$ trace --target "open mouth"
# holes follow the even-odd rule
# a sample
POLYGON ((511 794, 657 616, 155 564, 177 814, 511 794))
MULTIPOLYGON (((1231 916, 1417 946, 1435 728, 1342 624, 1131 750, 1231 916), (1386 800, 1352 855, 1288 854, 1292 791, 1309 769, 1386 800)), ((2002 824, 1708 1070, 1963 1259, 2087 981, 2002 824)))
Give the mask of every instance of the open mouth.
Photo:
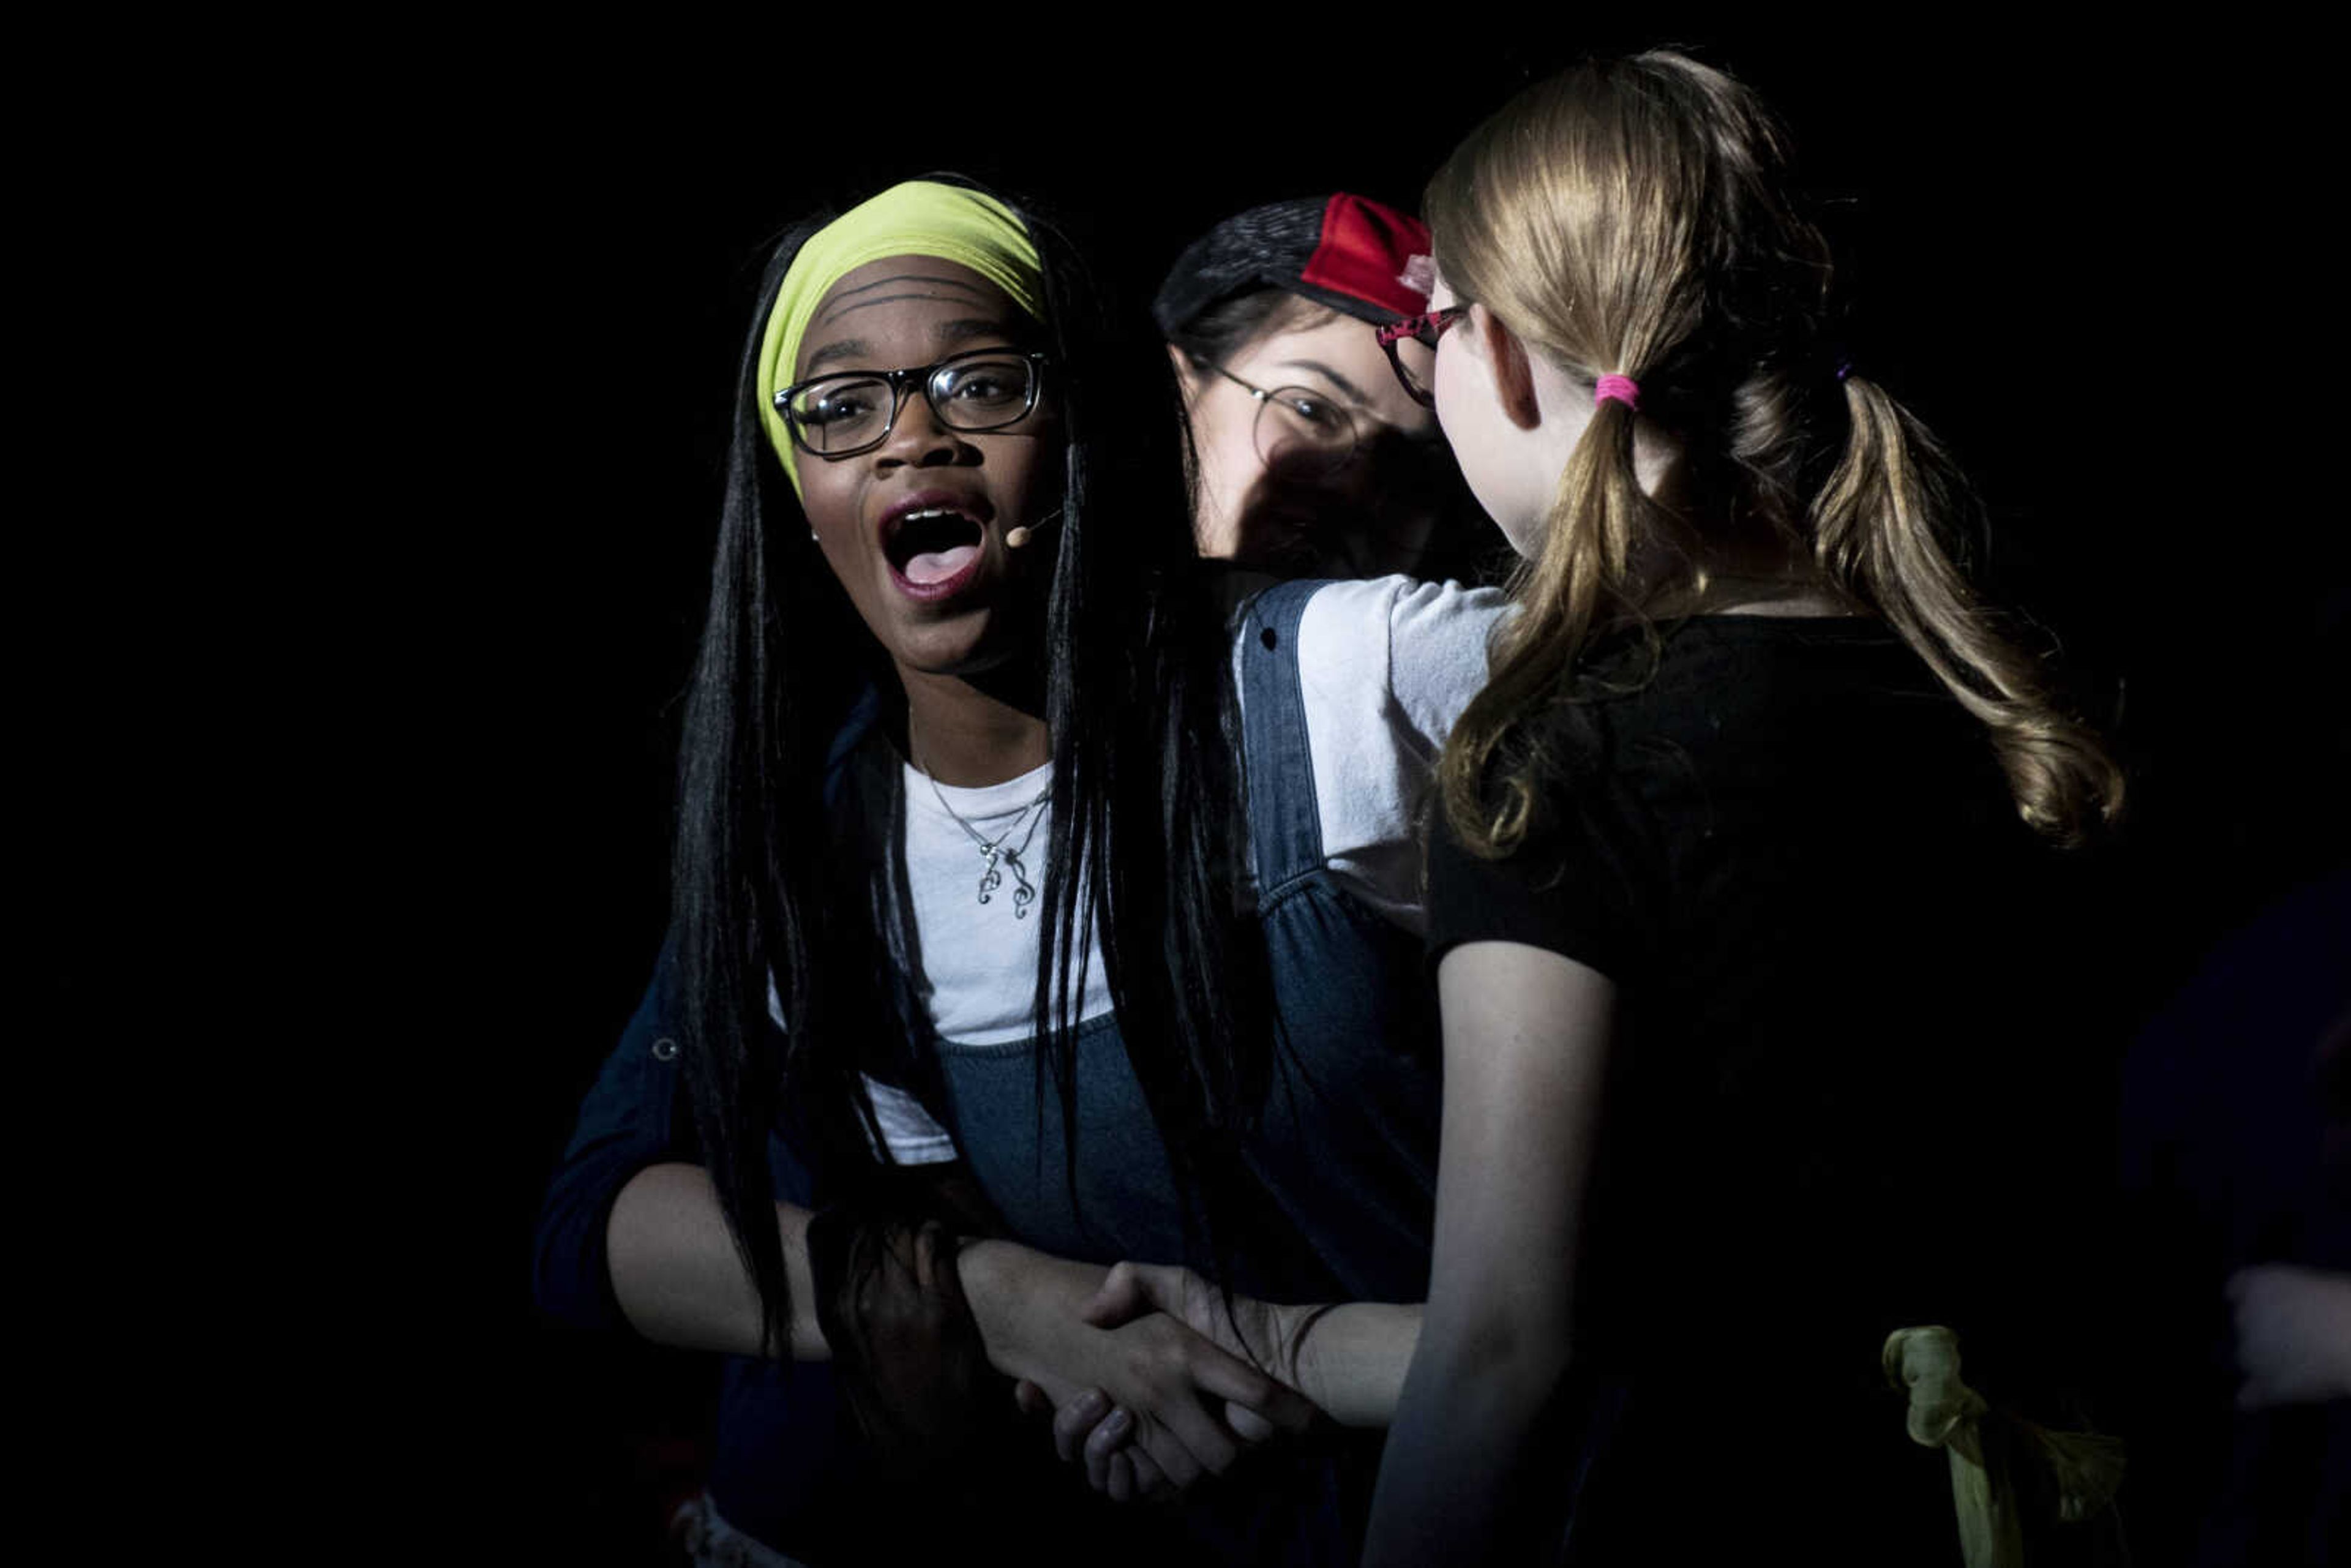
POLYGON ((907 511, 892 519, 883 542, 884 554, 893 570, 909 582, 919 587, 946 582, 975 562, 985 538, 980 519, 953 506, 932 505, 907 511))

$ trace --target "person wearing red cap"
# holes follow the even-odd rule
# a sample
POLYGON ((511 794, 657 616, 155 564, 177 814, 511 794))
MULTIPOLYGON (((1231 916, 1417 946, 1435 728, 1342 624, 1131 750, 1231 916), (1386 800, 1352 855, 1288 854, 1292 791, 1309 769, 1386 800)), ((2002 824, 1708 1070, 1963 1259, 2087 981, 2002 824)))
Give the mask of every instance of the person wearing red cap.
POLYGON ((1495 542, 1461 484, 1431 413, 1403 393, 1389 372, 1374 331, 1426 310, 1428 230, 1413 215, 1344 192, 1257 206, 1217 224, 1182 252, 1154 300, 1154 316, 1169 346, 1185 399, 1192 444, 1195 527, 1202 554, 1290 577, 1474 576, 1478 550, 1495 542))

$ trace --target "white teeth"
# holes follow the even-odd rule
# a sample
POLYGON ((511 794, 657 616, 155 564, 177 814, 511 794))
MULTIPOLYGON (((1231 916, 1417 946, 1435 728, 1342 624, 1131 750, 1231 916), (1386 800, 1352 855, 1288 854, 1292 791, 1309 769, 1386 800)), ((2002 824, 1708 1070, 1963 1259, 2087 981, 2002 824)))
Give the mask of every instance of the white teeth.
POLYGON ((900 519, 901 523, 925 518, 950 517, 962 518, 965 515, 957 511, 944 507, 929 507, 904 514, 900 519))

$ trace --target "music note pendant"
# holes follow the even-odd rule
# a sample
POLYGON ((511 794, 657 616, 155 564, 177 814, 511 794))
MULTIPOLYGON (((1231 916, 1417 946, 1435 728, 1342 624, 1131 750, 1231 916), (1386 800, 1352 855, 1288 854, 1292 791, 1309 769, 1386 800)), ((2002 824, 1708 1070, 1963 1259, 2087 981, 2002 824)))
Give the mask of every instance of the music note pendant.
POLYGON ((1024 807, 1005 831, 993 840, 984 837, 948 804, 935 778, 925 774, 940 806, 971 840, 984 862, 977 885, 977 904, 989 904, 1004 879, 999 864, 1010 870, 1015 884, 1012 899, 1015 919, 1024 919, 1037 894, 1021 858, 1044 814, 1040 809, 1050 797, 1050 786, 1024 807), (1029 825, 1017 848, 1006 844, 1025 819, 1029 825))
MULTIPOLYGON (((1015 880, 1013 904, 1016 918, 1025 918, 1028 906, 1036 898, 1035 890, 1029 879, 1018 851, 1007 849, 1000 852, 1003 862, 1010 870, 1015 880)), ((989 875, 996 876, 992 870, 989 875)))

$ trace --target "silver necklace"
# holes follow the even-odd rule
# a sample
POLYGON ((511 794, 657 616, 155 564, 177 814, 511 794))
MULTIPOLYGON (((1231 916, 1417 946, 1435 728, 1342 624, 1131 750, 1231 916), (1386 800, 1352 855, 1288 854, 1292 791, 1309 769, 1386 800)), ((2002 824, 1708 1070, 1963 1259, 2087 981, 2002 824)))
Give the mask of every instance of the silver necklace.
POLYGON ((1015 883, 1012 897, 1015 917, 1021 920, 1037 894, 1021 859, 1043 817, 1040 809, 1050 797, 1050 785, 1020 809, 1011 824, 992 841, 983 836, 947 802, 934 776, 920 768, 939 805, 974 843, 984 863, 977 885, 977 904, 988 904, 1004 879, 998 864, 1010 872, 1015 883), (1006 847, 1006 842, 1026 819, 1029 826, 1017 847, 1006 847))

